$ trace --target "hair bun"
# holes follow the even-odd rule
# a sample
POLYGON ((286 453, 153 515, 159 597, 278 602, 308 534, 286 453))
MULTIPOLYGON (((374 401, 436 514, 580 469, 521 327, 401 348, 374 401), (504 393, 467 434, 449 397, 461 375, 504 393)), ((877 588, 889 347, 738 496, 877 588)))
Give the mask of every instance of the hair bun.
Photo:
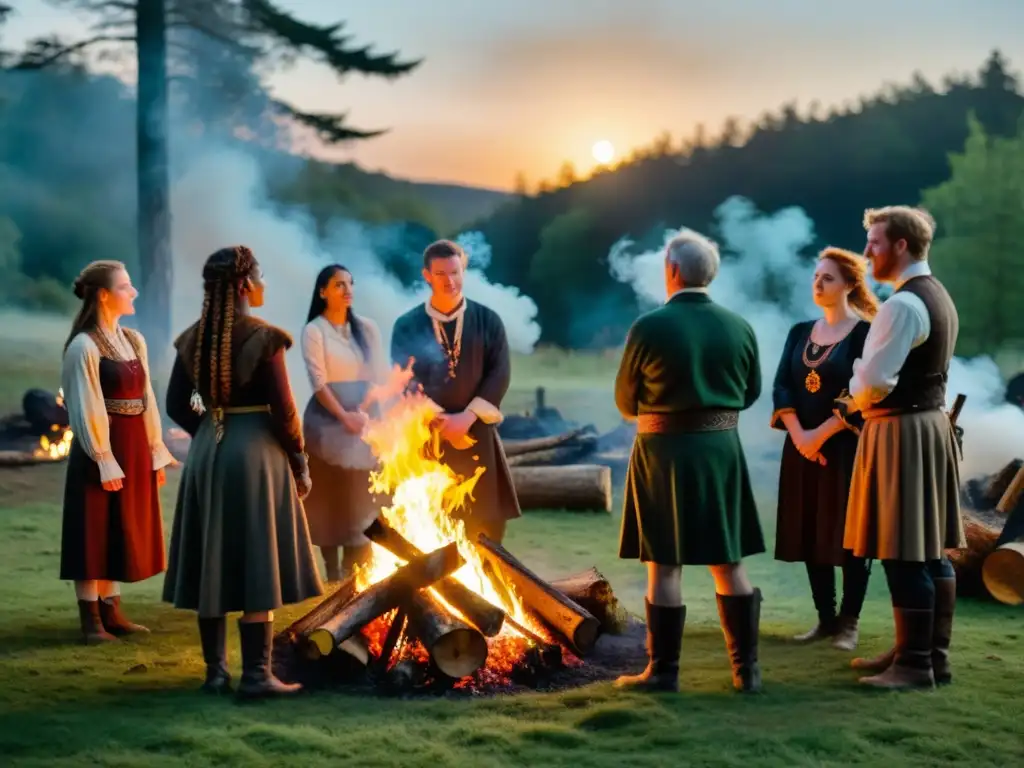
POLYGON ((75 279, 73 286, 74 295, 79 299, 85 299, 86 285, 84 280, 80 277, 75 279))

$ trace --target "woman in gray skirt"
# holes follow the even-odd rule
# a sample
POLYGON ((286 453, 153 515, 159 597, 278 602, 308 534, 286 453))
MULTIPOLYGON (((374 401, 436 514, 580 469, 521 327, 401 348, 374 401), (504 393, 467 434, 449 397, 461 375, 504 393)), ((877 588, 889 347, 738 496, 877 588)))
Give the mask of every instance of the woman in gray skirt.
POLYGON ((383 383, 388 371, 379 330, 370 319, 356 316, 352 310, 353 276, 343 265, 333 264, 322 269, 316 279, 306 325, 301 340, 302 351, 313 392, 304 414, 304 429, 313 488, 304 503, 313 543, 321 548, 328 581, 338 580, 369 559, 370 543, 363 533, 377 516, 381 504, 370 493, 369 472, 376 467, 376 459, 361 436, 368 419, 368 396, 373 385, 383 383), (339 570, 338 547, 343 548, 344 556, 339 570))
POLYGON ((250 315, 248 310, 263 305, 264 285, 258 264, 247 247, 223 248, 209 257, 203 269, 204 299, 201 317, 174 342, 177 352, 167 394, 167 415, 193 436, 177 499, 163 599, 176 607, 196 611, 207 674, 204 690, 220 693, 231 687, 226 658, 226 613, 242 612, 239 627, 242 656, 239 696, 252 697, 297 693, 301 686, 280 681, 270 671, 274 609, 323 594, 300 497, 309 492, 310 482, 299 420, 283 358, 292 341, 286 332, 250 315))

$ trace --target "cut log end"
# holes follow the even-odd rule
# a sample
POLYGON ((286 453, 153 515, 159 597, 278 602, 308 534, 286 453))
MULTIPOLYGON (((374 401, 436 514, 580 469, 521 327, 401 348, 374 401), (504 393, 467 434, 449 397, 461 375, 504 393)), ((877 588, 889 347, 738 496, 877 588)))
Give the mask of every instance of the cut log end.
POLYGON ((440 671, 449 677, 457 680, 471 675, 481 668, 486 661, 488 650, 487 642, 479 631, 468 628, 457 628, 444 635, 433 646, 431 656, 440 671))
POLYGON ((988 555, 982 566, 982 579, 989 594, 999 602, 1009 605, 1024 605, 1024 540, 1004 544, 988 555))

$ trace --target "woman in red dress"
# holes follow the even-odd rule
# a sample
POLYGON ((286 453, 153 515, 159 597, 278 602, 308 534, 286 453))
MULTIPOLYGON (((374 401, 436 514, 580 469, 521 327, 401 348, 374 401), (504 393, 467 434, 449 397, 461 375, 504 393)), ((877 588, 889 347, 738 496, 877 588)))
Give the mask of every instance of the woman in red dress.
POLYGON ((136 292, 122 263, 113 261, 96 261, 87 266, 75 281, 74 294, 83 301, 65 345, 62 370, 62 389, 74 438, 68 461, 64 497, 60 579, 75 581, 83 640, 90 645, 114 640, 119 636, 149 630, 126 619, 120 609, 120 582, 139 582, 165 570, 165 559, 159 488, 165 482, 164 468, 175 462, 163 442, 159 411, 150 380, 146 345, 140 333, 119 327, 120 317, 133 314, 136 292))

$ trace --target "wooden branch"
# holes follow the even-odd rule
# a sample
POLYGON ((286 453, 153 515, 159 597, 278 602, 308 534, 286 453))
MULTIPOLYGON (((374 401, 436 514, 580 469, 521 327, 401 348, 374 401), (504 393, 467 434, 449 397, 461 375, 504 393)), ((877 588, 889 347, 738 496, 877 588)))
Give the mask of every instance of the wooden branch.
POLYGON ((481 552, 492 563, 500 578, 512 585, 525 606, 532 610, 553 629, 564 637, 579 655, 584 656, 591 652, 601 631, 601 625, 594 616, 539 577, 499 544, 480 533, 477 543, 481 552))
POLYGON ((407 600, 418 590, 430 585, 453 572, 462 565, 456 544, 452 542, 448 545, 411 561, 390 576, 372 585, 349 601, 339 612, 309 633, 308 640, 315 644, 322 655, 327 655, 338 645, 350 637, 375 618, 394 609, 407 600))
MULTIPOLYGON (((499 633, 506 618, 504 610, 494 605, 452 577, 448 577, 433 585, 442 598, 456 608, 487 637, 493 637, 499 633)), ((364 532, 368 538, 400 559, 409 561, 422 556, 422 552, 386 523, 383 518, 379 518, 364 532)))
POLYGON ((417 638, 422 642, 435 665, 442 673, 455 680, 459 680, 474 673, 485 664, 488 653, 488 645, 481 631, 465 623, 455 616, 427 590, 421 590, 411 599, 409 613, 410 625, 417 638))
POLYGON ((578 428, 561 434, 547 437, 516 440, 501 440, 507 459, 523 454, 553 448, 573 440, 589 428, 578 428))
POLYGON ((1024 464, 1022 464, 1009 484, 996 505, 996 511, 1002 514, 1008 514, 1017 504, 1024 490, 1024 464))

